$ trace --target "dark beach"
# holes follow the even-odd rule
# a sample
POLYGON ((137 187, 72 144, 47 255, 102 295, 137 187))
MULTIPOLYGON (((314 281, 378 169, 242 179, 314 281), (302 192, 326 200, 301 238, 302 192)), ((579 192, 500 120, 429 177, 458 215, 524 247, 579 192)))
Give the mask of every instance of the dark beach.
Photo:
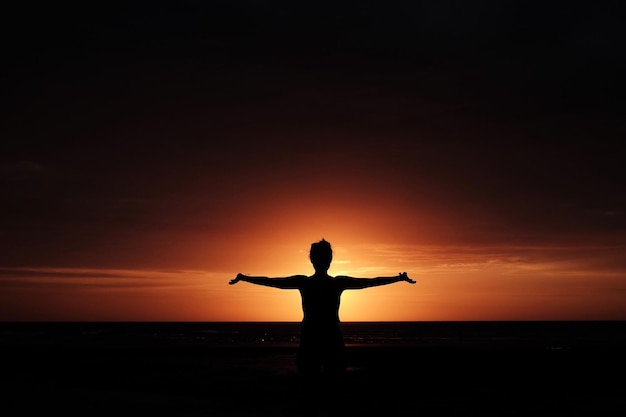
MULTIPOLYGON (((380 416, 623 416, 626 409, 623 354, 626 346, 625 325, 620 322, 601 324, 605 329, 595 332, 589 323, 583 332, 532 338, 526 334, 504 337, 478 336, 469 329, 450 337, 432 337, 400 342, 352 343, 348 344, 349 370, 346 380, 341 383, 340 395, 324 413, 311 414, 312 407, 302 407, 304 395, 295 372, 295 342, 274 340, 267 344, 242 341, 220 344, 192 337, 160 337, 119 333, 114 335, 91 334, 88 330, 74 331, 40 332, 35 325, 2 324, 1 360, 4 407, 15 415, 63 414, 70 415, 283 416, 318 415, 380 416)), ((323 399, 315 399, 321 410, 323 399)))

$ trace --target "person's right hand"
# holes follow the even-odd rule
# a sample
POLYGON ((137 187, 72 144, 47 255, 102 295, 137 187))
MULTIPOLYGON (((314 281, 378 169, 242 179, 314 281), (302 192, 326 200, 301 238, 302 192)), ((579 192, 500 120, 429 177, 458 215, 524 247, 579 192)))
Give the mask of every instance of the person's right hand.
POLYGON ((408 277, 407 272, 401 272, 403 273, 399 273, 399 276, 405 281, 409 283, 414 284, 416 283, 416 281, 408 277))

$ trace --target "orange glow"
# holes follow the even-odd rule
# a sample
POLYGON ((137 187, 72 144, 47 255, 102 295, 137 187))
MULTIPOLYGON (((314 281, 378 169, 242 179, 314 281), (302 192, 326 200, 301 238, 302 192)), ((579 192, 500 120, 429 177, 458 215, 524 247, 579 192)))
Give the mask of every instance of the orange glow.
POLYGON ((339 316, 344 321, 528 320, 573 320, 626 318, 626 307, 619 295, 626 291, 620 244, 588 246, 563 245, 502 239, 496 232, 508 221, 497 212, 489 213, 467 202, 463 205, 448 204, 449 198, 420 177, 412 182, 399 180, 396 171, 374 170, 364 177, 362 167, 334 165, 322 174, 299 166, 294 156, 293 176, 262 173, 258 177, 246 171, 230 181, 230 200, 170 200, 150 213, 168 227, 142 229, 140 233, 114 235, 101 249, 77 253, 65 263, 89 266, 0 268, 0 318, 7 320, 272 321, 301 321, 302 315, 298 292, 255 286, 245 283, 229 286, 227 282, 238 273, 275 277, 314 273, 307 255, 311 243, 324 238, 333 244, 335 255, 329 274, 361 277, 392 276, 406 271, 418 284, 397 283, 390 286, 345 292, 339 316), (112 261, 108 249, 123 247, 112 261))
MULTIPOLYGON (((450 231, 459 224, 444 218, 445 212, 435 212, 425 206, 417 210, 400 201, 388 190, 370 184, 372 193, 357 192, 349 197, 339 188, 320 191, 315 199, 306 199, 307 190, 296 189, 286 201, 262 199, 255 202, 253 210, 247 205, 235 205, 224 218, 224 229, 213 233, 185 233, 172 229, 157 235, 140 236, 131 242, 137 257, 150 267, 125 269, 97 268, 1 268, 0 315, 4 320, 77 320, 220 321, 299 321, 302 317, 299 292, 250 285, 244 282, 230 287, 227 282, 238 273, 273 277, 314 273, 307 254, 310 244, 324 238, 333 244, 334 258, 329 274, 361 277, 392 276, 405 271, 418 283, 414 285, 401 283, 343 293, 340 315, 343 321, 523 320, 608 319, 626 316, 626 306, 620 296, 626 288, 621 269, 599 268, 596 259, 586 259, 589 248, 518 245, 462 245, 450 243, 450 231)), ((622 249, 617 246, 602 250, 618 260, 622 249)))
MULTIPOLYGON (((442 248, 435 247, 346 245, 336 239, 335 261, 330 274, 345 274, 360 277, 394 275, 401 271, 408 271, 418 284, 397 283, 389 286, 344 292, 340 314, 342 321, 519 320, 608 319, 626 314, 626 309, 617 289, 624 289, 623 275, 609 271, 585 271, 581 265, 563 265, 552 262, 536 263, 490 259, 493 254, 473 254, 473 261, 454 264, 442 262, 442 248), (607 283, 604 288, 591 285, 590 276, 607 283)), ((245 283, 229 286, 227 281, 240 271, 233 265, 233 272, 185 271, 43 269, 3 269, 3 290, 0 294, 0 313, 5 319, 48 320, 110 320, 187 321, 298 321, 302 318, 298 291, 255 286, 245 283)), ((282 276, 290 274, 313 272, 302 244, 266 245, 260 251, 256 241, 244 248, 254 254, 244 262, 249 269, 242 272, 258 275, 282 276)), ((448 253, 443 258, 460 259, 467 257, 464 253, 448 253)))
POLYGON ((30 5, 16 22, 20 39, 3 53, 8 88, 2 89, 6 112, 0 136, 0 320, 89 320, 298 321, 302 315, 298 292, 227 283, 238 273, 272 277, 314 273, 307 256, 310 244, 324 238, 334 246, 335 258, 329 273, 368 278, 406 272, 418 282, 349 292, 343 296, 340 318, 346 321, 422 320, 626 320, 626 172, 623 168, 623 101, 616 99, 623 90, 615 25, 601 23, 609 8, 567 7, 568 16, 590 16, 589 23, 559 18, 562 9, 536 11, 503 1, 486 13, 463 2, 446 2, 446 6, 370 7, 332 12, 291 7, 277 11, 264 3, 252 9, 220 1, 217 9, 184 5, 181 9, 127 10, 52 7, 32 21, 30 5))

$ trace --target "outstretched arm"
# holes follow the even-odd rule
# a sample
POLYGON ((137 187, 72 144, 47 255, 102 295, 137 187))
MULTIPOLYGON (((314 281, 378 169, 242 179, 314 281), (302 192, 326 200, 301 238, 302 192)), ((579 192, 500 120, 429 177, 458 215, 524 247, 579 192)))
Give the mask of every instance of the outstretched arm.
POLYGON ((241 281, 254 284, 284 289, 299 289, 302 281, 306 276, 302 275, 296 275, 288 277, 273 278, 258 276, 249 276, 239 273, 236 278, 232 279, 229 283, 231 285, 235 284, 241 281))
POLYGON ((341 276, 336 277, 337 279, 341 279, 344 284, 344 289, 360 289, 384 285, 405 281, 411 284, 415 284, 416 281, 408 277, 407 273, 403 272, 398 274, 397 276, 389 277, 363 278, 357 278, 353 277, 341 276))

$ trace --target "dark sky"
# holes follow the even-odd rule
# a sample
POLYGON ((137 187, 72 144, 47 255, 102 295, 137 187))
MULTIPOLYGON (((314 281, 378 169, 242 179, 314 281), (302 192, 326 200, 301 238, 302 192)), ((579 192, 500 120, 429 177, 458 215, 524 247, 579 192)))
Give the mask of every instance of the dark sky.
POLYGON ((624 168, 624 8, 621 1, 422 1, 307 2, 235 1, 13 2, 3 6, 0 148, 0 320, 298 320, 299 300, 244 287, 234 290, 226 284, 237 272, 260 274, 307 273, 307 245, 324 237, 332 243, 337 255, 330 273, 367 277, 406 271, 419 282, 408 292, 404 286, 344 301, 346 320, 625 319, 626 269, 626 172, 624 168))
POLYGON ((227 215, 263 199, 307 198, 300 188, 320 190, 330 180, 338 187, 353 187, 365 207, 377 198, 390 198, 385 184, 393 181, 398 201, 443 213, 439 242, 455 239, 468 243, 592 241, 611 245, 624 243, 626 201, 624 159, 624 40, 621 2, 429 1, 407 2, 160 2, 53 2, 12 5, 4 11, 2 117, 0 159, 1 206, 0 211, 0 264, 5 266, 100 265, 142 266, 149 262, 132 254, 137 235, 167 228, 210 234, 232 226, 227 215), (195 208, 204 208, 202 221, 195 208))

